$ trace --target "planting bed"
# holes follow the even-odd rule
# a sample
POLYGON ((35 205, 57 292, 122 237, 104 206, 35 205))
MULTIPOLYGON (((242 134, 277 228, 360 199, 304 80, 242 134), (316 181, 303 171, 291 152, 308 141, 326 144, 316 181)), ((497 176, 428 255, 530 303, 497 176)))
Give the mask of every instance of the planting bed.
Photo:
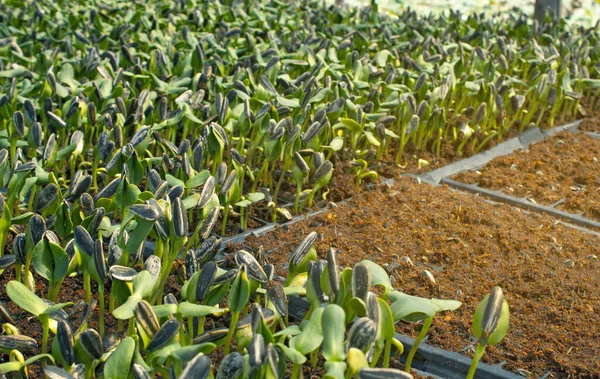
MULTIPOLYGON (((511 308, 511 325, 505 341, 501 345, 489 348, 484 360, 493 363, 506 362, 505 369, 535 377, 551 372, 549 377, 593 377, 600 369, 600 362, 591 358, 600 355, 598 343, 600 331, 595 323, 590 322, 600 310, 600 301, 596 295, 600 279, 597 274, 600 264, 597 258, 598 237, 562 226, 549 217, 525 213, 519 209, 504 205, 486 203, 475 197, 450 190, 417 183, 411 179, 402 179, 394 186, 360 194, 347 203, 315 217, 259 237, 250 237, 242 246, 255 251, 261 246, 265 249, 267 258, 282 274, 291 252, 307 233, 314 230, 322 234, 323 240, 316 243, 320 258, 324 258, 327 249, 333 245, 340 250, 339 261, 344 265, 352 265, 366 257, 384 266, 393 277, 397 288, 412 295, 460 300, 464 305, 456 311, 442 314, 435 318, 427 343, 469 355, 473 343, 471 327, 472 316, 478 300, 495 285, 501 285, 511 308), (432 273, 436 283, 431 282, 423 274, 424 269, 432 273), (415 266, 404 263, 404 257, 409 257, 415 266)), ((399 324, 398 331, 415 336, 419 329, 407 324, 399 324)))
POLYGON ((462 173, 453 177, 456 181, 472 184, 476 184, 480 187, 503 191, 507 195, 525 198, 532 202, 547 205, 554 205, 557 209, 576 214, 581 213, 585 217, 600 221, 600 177, 599 173, 600 141, 582 133, 575 134, 568 132, 563 132, 540 143, 531 146, 526 150, 520 150, 510 155, 496 158, 479 170, 462 173))
MULTIPOLYGON (((448 169, 485 161, 542 139, 541 129, 576 118, 598 103, 600 32, 549 19, 535 24, 522 12, 489 16, 457 12, 423 16, 409 10, 393 18, 378 11, 377 1, 360 10, 317 1, 240 0, 204 1, 185 0, 20 2, 0 1, 0 319, 0 375, 78 379, 203 378, 231 379, 324 376, 330 379, 412 378, 410 366, 428 368, 420 353, 447 359, 438 350, 416 349, 433 320, 428 343, 467 354, 451 373, 431 368, 444 376, 474 376, 480 358, 520 373, 592 376, 599 364, 583 363, 598 354, 596 327, 585 324, 597 312, 596 235, 570 229, 550 218, 487 203, 444 187, 420 185, 404 175, 417 176, 430 185, 448 179, 448 169), (307 307, 305 315, 292 315, 287 306, 294 301, 307 307), (424 321, 422 334, 414 341, 416 329, 399 321, 424 321), (400 340, 412 347, 403 353, 404 366, 391 352, 403 349, 400 340), (255 237, 291 220, 263 239, 255 237)), ((545 156, 585 170, 583 178, 571 171, 548 173, 565 202, 560 209, 577 209, 596 219, 594 160, 577 161, 576 153, 586 158, 597 156, 593 139, 565 134, 554 137, 579 145, 570 151, 536 152, 543 167, 545 156), (585 200, 571 199, 568 189, 583 180, 585 200)), ((550 203, 552 195, 538 181, 535 188, 522 190, 550 203)), ((489 180, 508 177, 494 161, 489 180)), ((484 366, 476 377, 487 378, 500 369, 484 366)), ((521 176, 511 179, 528 180, 524 162, 521 176)))

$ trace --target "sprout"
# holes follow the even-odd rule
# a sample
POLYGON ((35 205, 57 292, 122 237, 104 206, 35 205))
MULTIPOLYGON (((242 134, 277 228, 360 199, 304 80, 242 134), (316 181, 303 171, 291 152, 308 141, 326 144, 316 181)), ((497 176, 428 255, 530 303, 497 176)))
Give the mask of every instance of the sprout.
POLYGON ((365 317, 363 317, 356 320, 353 324, 349 332, 348 337, 346 348, 347 353, 350 348, 355 348, 363 352, 366 352, 374 341, 376 334, 376 325, 374 321, 365 317))
POLYGON ((476 112, 475 119, 476 124, 481 124, 486 115, 487 104, 485 103, 481 103, 476 112))
POLYGON ((504 338, 508 330, 509 322, 509 307, 507 302, 504 298, 503 292, 500 287, 494 287, 489 295, 487 295, 479 304, 476 309, 472 325, 475 337, 479 340, 474 355, 473 360, 468 373, 467 378, 473 378, 479 361, 485 352, 487 345, 495 345, 501 342, 504 338))

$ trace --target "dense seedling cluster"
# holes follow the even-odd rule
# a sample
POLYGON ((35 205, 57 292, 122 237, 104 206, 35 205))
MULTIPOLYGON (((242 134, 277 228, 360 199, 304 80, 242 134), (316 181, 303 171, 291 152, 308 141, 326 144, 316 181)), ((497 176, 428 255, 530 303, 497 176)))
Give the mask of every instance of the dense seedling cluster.
MULTIPOLYGON (((494 18, 456 13, 424 17, 408 11, 396 17, 383 16, 374 9, 346 9, 309 1, 245 1, 233 3, 184 1, 108 2, 4 2, 0 8, 0 267, 16 273, 5 289, 12 301, 38 319, 42 326, 41 354, 25 359, 41 342, 24 335, 5 308, 1 312, 5 322, 0 350, 9 353, 9 362, 0 364, 0 372, 22 371, 33 362, 44 360, 48 377, 208 377, 214 372, 218 378, 259 377, 301 376, 303 366, 319 367, 328 377, 408 377, 389 366, 393 348, 403 350, 394 333, 395 321, 424 321, 419 343, 438 312, 457 309, 459 302, 416 298, 394 290, 384 270, 369 261, 341 270, 332 249, 325 260, 317 260, 312 233, 291 256, 285 279, 261 255, 238 250, 227 260, 215 258, 228 231, 247 228, 252 213, 260 211, 273 221, 284 221, 327 195, 335 166, 346 161, 356 175, 356 184, 378 178, 373 166, 383 159, 406 165, 406 151, 442 154, 442 146, 452 146, 458 154, 478 151, 512 131, 572 117, 597 103, 599 45, 597 29, 576 29, 561 22, 533 23, 521 14, 500 15, 494 18), (69 276, 81 277, 87 298, 76 303, 58 303, 62 285, 69 276), (305 298, 311 307, 300 324, 288 317, 287 301, 289 296, 305 298), (175 298, 167 283, 177 258, 184 262, 180 271, 181 295, 175 298), (104 317, 119 319, 117 335, 106 332, 104 317), (98 331, 87 327, 94 308, 99 307, 98 331), (372 285, 382 286, 379 297, 372 292, 372 285), (213 362, 216 350, 224 356, 213 362)), ((499 288, 479 306, 473 327, 479 343, 471 376, 486 346, 501 342, 508 326, 508 307, 499 288)), ((409 370, 418 342, 409 354, 405 368, 409 370)))
MULTIPOLYGON (((410 378, 410 362, 436 313, 457 309, 462 304, 458 301, 420 298, 395 291, 385 270, 367 259, 350 268, 341 269, 337 262, 337 250, 329 249, 326 260, 319 260, 313 244, 317 238, 316 232, 310 233, 290 256, 288 278, 277 276, 273 265, 262 262, 264 258, 259 252, 258 258, 241 249, 234 254, 235 268, 221 269, 211 258, 215 246, 209 243, 187 253, 185 261, 186 273, 179 300, 169 291, 162 297, 161 260, 156 254, 147 258, 142 271, 118 264, 108 265, 114 258, 115 247, 111 245, 105 258, 101 237, 94 241, 82 227, 81 235, 75 234, 73 255, 69 258, 60 245, 54 232, 46 230, 35 247, 34 260, 45 261, 35 266, 40 275, 50 271, 53 279, 48 279, 48 296, 59 289, 51 286, 53 280, 61 282, 72 267, 78 268, 98 282, 100 301, 104 303, 103 290, 106 281, 112 283, 109 301, 112 316, 119 320, 118 333, 105 334, 101 304, 99 331, 89 328, 88 321, 97 301, 91 300, 56 304, 40 298, 19 281, 10 281, 6 287, 7 294, 14 303, 39 319, 43 328, 41 353, 25 360, 23 354, 38 349, 37 340, 20 333, 19 329, 8 322, 13 318, 4 307, 0 308, 7 323, 3 325, 6 336, 0 336, 0 350, 10 352, 11 362, 0 364, 0 372, 27 371, 26 366, 39 360, 50 361, 43 371, 50 378, 149 378, 160 373, 162 377, 193 378, 213 377, 211 353, 218 351, 221 358, 216 373, 216 378, 278 378, 290 373, 292 378, 303 378, 303 365, 310 366, 328 378, 410 378), (414 322, 425 319, 423 330, 406 363, 406 372, 389 368, 393 348, 401 353, 404 346, 396 339, 394 324, 400 320, 414 322), (290 315, 289 296, 305 298, 307 311, 290 315), (290 322, 290 316, 304 317, 300 323, 290 322), (50 332, 53 336, 50 355, 47 349, 50 332), (379 297, 371 290, 378 286, 379 297), (87 243, 93 252, 86 253, 87 243), (123 322, 127 322, 127 330, 123 331, 123 322)), ((498 287, 478 307, 473 327, 479 342, 473 372, 487 344, 494 345, 502 340, 508 327, 508 308, 498 287)), ((37 231, 31 224, 26 238, 37 231)), ((123 262, 123 251, 118 251, 121 255, 117 262, 123 262)))
MULTIPOLYGON (((220 215, 210 214, 224 234, 231 218, 246 228, 251 207, 264 207, 274 221, 289 218, 292 206, 297 211, 304 205, 311 206, 316 196, 325 196, 336 159, 350 160, 358 182, 378 177, 369 167, 375 160, 390 156, 402 166, 406 147, 416 152, 429 150, 439 156, 445 143, 454 146, 457 152, 480 150, 512 129, 521 129, 545 119, 550 126, 557 117, 570 118, 577 114, 582 97, 594 105, 599 80, 596 63, 600 50, 595 29, 572 31, 563 23, 533 24, 523 15, 507 15, 489 19, 452 13, 441 16, 420 17, 409 11, 396 18, 381 16, 372 9, 348 10, 307 2, 237 2, 234 7, 219 3, 170 2, 81 4, 69 1, 58 6, 13 2, 4 5, 1 39, 0 81, 3 90, 0 106, 3 127, 0 142, 7 150, 2 185, 7 186, 9 173, 21 161, 23 177, 7 204, 12 209, 33 186, 32 206, 42 186, 55 181, 61 192, 81 174, 84 181, 77 196, 105 188, 104 198, 121 185, 113 180, 128 179, 122 188, 133 186, 158 196, 172 187, 183 186, 182 200, 193 228, 218 204, 220 215), (281 188, 295 189, 295 198, 281 198, 281 188)), ((122 204, 131 206, 134 193, 122 204)))

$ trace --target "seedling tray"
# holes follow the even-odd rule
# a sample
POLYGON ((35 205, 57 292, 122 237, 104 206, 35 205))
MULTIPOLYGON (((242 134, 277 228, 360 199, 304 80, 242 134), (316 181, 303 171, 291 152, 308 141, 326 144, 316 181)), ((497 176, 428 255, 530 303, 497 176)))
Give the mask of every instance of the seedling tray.
MULTIPOLYGON (((482 195, 495 201, 512 205, 535 212, 547 214, 577 226, 589 229, 600 229, 600 222, 578 214, 573 214, 557 208, 561 201, 551 205, 539 204, 528 199, 507 194, 499 190, 495 190, 463 182, 451 177, 464 171, 478 169, 484 166, 494 158, 513 153, 534 143, 542 141, 561 132, 568 131, 574 133, 581 133, 578 129, 580 122, 574 122, 548 130, 541 133, 536 127, 512 139, 499 144, 493 149, 447 166, 433 172, 421 176, 421 180, 434 184, 441 183, 456 189, 482 195)), ((585 132, 585 134, 593 138, 600 138, 600 134, 592 132, 585 132)))

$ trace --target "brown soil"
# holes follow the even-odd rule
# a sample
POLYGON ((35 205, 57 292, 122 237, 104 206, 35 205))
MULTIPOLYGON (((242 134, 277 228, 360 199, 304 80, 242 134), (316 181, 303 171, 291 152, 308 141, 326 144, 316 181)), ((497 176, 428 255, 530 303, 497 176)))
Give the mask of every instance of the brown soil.
POLYGON ((578 128, 583 131, 594 132, 600 132, 600 112, 594 112, 594 114, 584 119, 582 123, 580 124, 578 128))
MULTIPOLYGON (((600 299, 597 295, 600 278, 597 274, 600 264, 596 258, 598 238, 557 224, 549 217, 529 214, 505 205, 491 205, 471 196, 446 189, 420 185, 409 179, 402 179, 392 187, 356 195, 348 204, 332 209, 325 214, 294 224, 286 231, 281 227, 266 236, 248 238, 245 248, 255 250, 262 245, 268 254, 268 260, 277 265, 281 272, 291 253, 308 232, 316 231, 324 236, 315 246, 323 259, 329 246, 335 246, 342 252, 339 257, 341 265, 350 266, 367 257, 387 268, 394 279, 396 288, 412 295, 460 300, 465 304, 457 311, 438 315, 430 329, 428 343, 450 350, 470 355, 472 315, 478 302, 496 285, 501 286, 511 307, 511 325, 506 339, 499 345, 488 348, 483 360, 492 363, 506 362, 506 368, 511 371, 524 370, 536 376, 552 371, 550 377, 595 377, 600 369, 600 325, 590 322, 600 310, 600 299), (429 283, 421 274, 428 269, 435 278, 436 284, 429 283), (410 257, 415 266, 401 265, 402 256, 410 257)), ((415 338, 421 326, 400 323, 397 330, 415 338)))
POLYGON ((582 133, 578 134, 563 132, 543 142, 533 145, 529 149, 516 152, 507 156, 496 158, 479 171, 471 171, 460 174, 455 177, 459 181, 497 190, 502 190, 509 195, 527 198, 541 204, 548 205, 557 204, 557 208, 576 214, 581 212, 585 217, 600 220, 600 179, 598 158, 600 160, 600 142, 582 133))

